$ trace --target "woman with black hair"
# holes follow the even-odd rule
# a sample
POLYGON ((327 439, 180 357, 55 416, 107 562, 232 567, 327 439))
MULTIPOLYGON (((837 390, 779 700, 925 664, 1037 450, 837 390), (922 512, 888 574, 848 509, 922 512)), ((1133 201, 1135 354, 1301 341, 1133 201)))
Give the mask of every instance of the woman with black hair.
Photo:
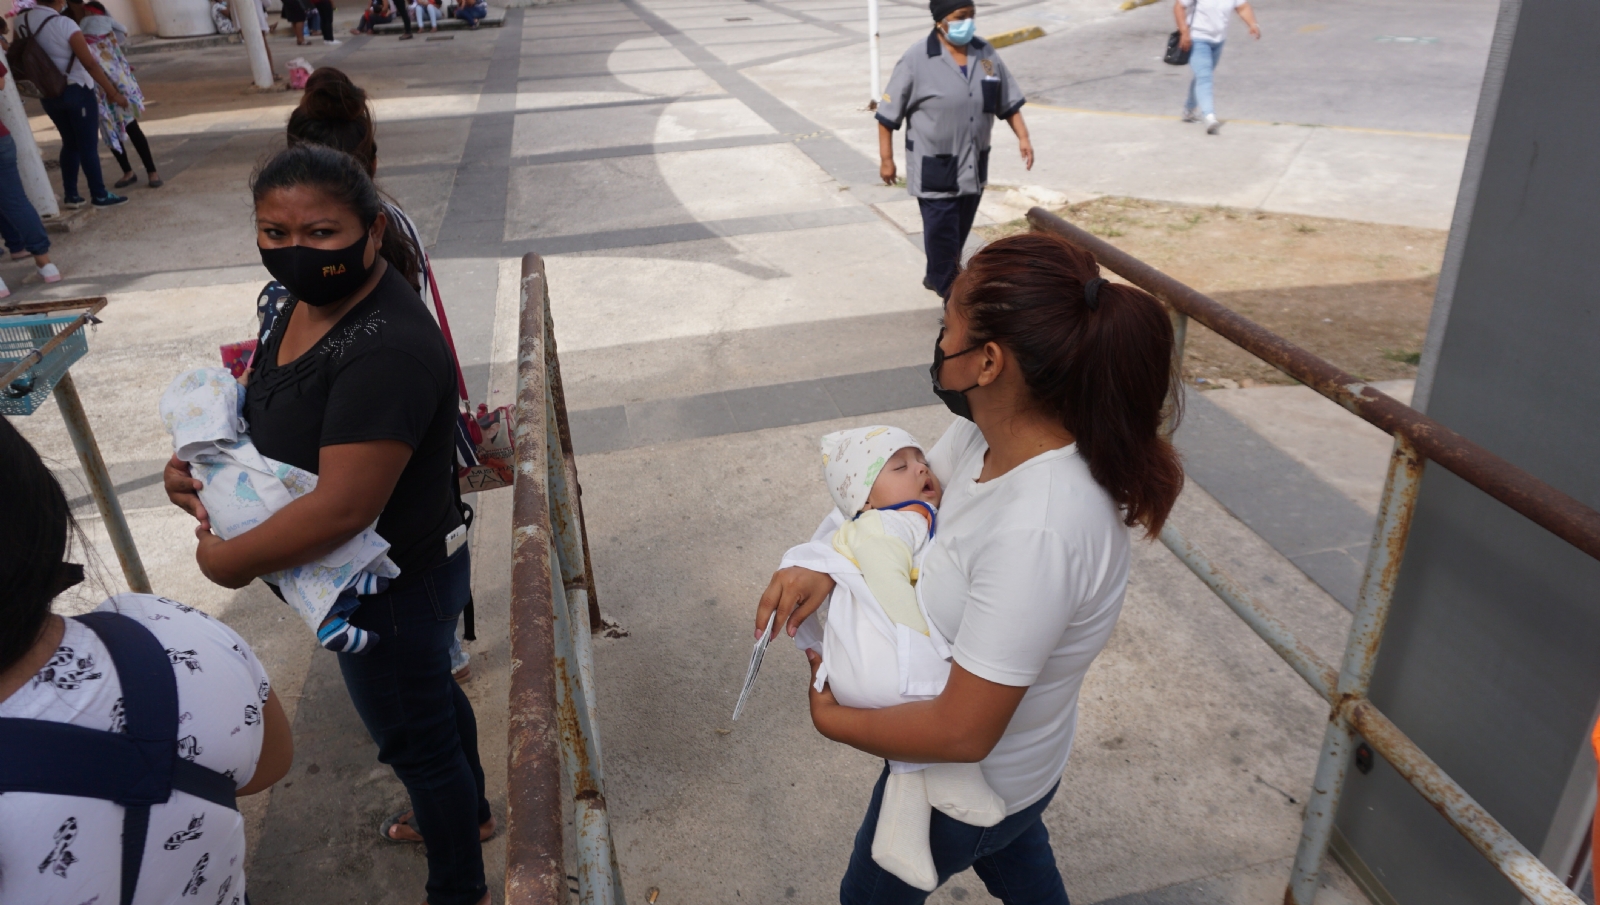
POLYGON ((262 575, 315 561, 374 522, 401 574, 383 592, 365 596, 349 622, 382 638, 364 653, 336 655, 355 709, 378 747, 378 761, 391 765, 409 793, 413 810, 384 824, 383 835, 404 816, 425 846, 429 869, 427 892, 430 905, 470 905, 488 901, 481 845, 495 830, 478 755, 476 719, 468 699, 451 676, 449 650, 455 623, 470 597, 470 562, 463 516, 455 493, 454 440, 458 413, 454 365, 440 332, 403 272, 415 266, 408 249, 397 240, 374 184, 354 157, 327 147, 307 144, 288 148, 265 163, 252 178, 258 249, 268 271, 288 289, 288 302, 260 345, 248 380, 243 414, 261 454, 318 474, 318 485, 256 527, 227 541, 211 534, 188 465, 173 457, 164 474, 169 499, 201 520, 196 558, 202 573, 221 586, 239 589, 262 575))
POLYGON ((260 662, 245 642, 226 625, 176 601, 145 594, 122 594, 105 601, 92 613, 65 619, 51 612, 53 599, 83 578, 83 567, 68 561, 81 541, 61 487, 30 445, 6 419, 0 417, 0 500, 6 501, 0 532, 0 753, 0 901, 39 905, 76 905, 85 901, 117 902, 131 878, 135 905, 177 902, 203 887, 208 898, 223 890, 245 896, 246 832, 234 799, 266 789, 286 774, 294 757, 289 724, 260 662), (129 783, 149 783, 173 788, 170 796, 137 806, 129 783))
MULTIPOLYGON (((1041 817, 1055 793, 1073 742, 1081 682, 1114 629, 1127 587, 1134 527, 1157 536, 1183 487, 1183 468, 1162 427, 1176 383, 1172 326, 1161 304, 1140 289, 1103 280, 1091 255, 1051 234, 1031 233, 1000 239, 977 253, 954 282, 931 368, 934 392, 958 418, 926 457, 945 489, 935 536, 921 561, 918 593, 931 629, 943 633, 953 652, 948 684, 935 699, 875 710, 841 707, 828 689, 810 692, 811 717, 821 735, 886 759, 921 763, 980 762, 985 781, 1006 802, 1006 819, 985 830, 933 812, 930 839, 939 884, 971 866, 993 895, 1009 905, 1067 905, 1068 899, 1041 817)), ((929 896, 879 867, 870 853, 886 783, 879 777, 839 894, 843 905, 914 905, 929 896)), ((832 593, 833 578, 791 567, 775 574, 757 609, 757 636, 772 612, 791 635, 832 593)), ((809 651, 814 679, 821 657, 809 651)))

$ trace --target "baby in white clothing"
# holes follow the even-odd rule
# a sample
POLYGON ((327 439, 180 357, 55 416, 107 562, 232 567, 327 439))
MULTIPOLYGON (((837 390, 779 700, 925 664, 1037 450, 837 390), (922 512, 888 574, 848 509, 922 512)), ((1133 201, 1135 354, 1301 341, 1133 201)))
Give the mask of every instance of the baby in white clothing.
MULTIPOLYGON (((159 407, 179 459, 191 463, 193 476, 203 483, 199 493, 214 531, 226 540, 235 537, 266 521, 273 513, 315 488, 318 475, 261 455, 250 438, 242 416, 243 388, 225 369, 201 368, 179 374, 162 396, 159 407)), ((363 653, 379 640, 376 634, 354 626, 347 619, 360 604, 359 596, 383 592, 400 571, 386 555, 390 545, 377 534, 374 524, 321 559, 263 577, 315 632, 321 645, 336 652, 363 653)))
MULTIPOLYGON (((817 683, 827 682, 841 705, 875 709, 937 696, 949 674, 948 643, 928 624, 915 590, 921 553, 937 533, 937 508, 942 496, 940 484, 927 465, 923 449, 908 432, 885 425, 831 433, 821 440, 824 475, 841 523, 827 542, 833 552, 859 569, 859 581, 836 557, 828 570, 837 580, 821 635, 822 664, 817 683)), ((933 807, 964 823, 990 827, 1005 817, 1005 802, 986 784, 979 764, 915 764, 892 762, 871 852, 876 863, 912 886, 931 891, 938 882, 928 842, 933 807)), ((802 645, 815 647, 816 629, 812 627, 802 645)), ((826 553, 811 550, 826 563, 826 553)))

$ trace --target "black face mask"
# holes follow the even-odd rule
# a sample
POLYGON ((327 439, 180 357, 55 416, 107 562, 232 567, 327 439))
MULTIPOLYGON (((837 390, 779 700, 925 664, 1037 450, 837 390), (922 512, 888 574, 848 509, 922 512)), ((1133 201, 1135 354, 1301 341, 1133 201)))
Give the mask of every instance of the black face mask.
POLYGON ((942 366, 947 360, 964 355, 981 347, 984 344, 976 344, 960 352, 947 356, 942 349, 943 329, 935 345, 934 360, 930 368, 933 392, 955 416, 968 420, 973 420, 970 405, 964 394, 981 385, 976 383, 964 390, 947 389, 941 386, 939 376, 942 366))
POLYGON ((316 307, 334 304, 352 295, 369 278, 372 268, 364 263, 364 252, 370 236, 365 234, 347 248, 330 250, 298 245, 280 248, 259 248, 262 262, 271 275, 286 287, 294 298, 316 307))

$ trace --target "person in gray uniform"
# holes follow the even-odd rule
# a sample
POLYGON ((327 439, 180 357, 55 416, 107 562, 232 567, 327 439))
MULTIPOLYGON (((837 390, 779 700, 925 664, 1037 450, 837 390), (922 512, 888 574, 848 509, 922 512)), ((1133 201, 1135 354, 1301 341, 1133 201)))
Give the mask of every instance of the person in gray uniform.
POLYGON ((930 10, 936 25, 928 37, 909 48, 897 63, 875 114, 879 124, 880 174, 886 185, 893 185, 897 175, 891 135, 906 122, 906 182, 909 193, 919 199, 927 264, 924 286, 947 299, 959 265, 961 251, 970 232, 988 175, 994 118, 1005 120, 1017 136, 1024 166, 1031 170, 1035 154, 1020 110, 1025 101, 1021 88, 991 45, 975 36, 975 9, 971 0, 931 0, 930 10))

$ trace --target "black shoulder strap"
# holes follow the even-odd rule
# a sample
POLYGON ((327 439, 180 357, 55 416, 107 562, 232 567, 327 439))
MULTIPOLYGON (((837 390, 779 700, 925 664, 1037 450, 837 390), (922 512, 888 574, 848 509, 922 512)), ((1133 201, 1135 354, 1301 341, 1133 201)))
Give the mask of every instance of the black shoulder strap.
POLYGON ((44 720, 0 718, 0 792, 23 791, 109 800, 124 807, 121 902, 130 905, 137 885, 148 827, 150 806, 167 801, 174 788, 237 811, 234 781, 227 776, 177 757, 178 701, 171 663, 156 637, 134 619, 115 612, 98 611, 74 618, 94 631, 108 649, 123 691, 124 734, 44 720))

